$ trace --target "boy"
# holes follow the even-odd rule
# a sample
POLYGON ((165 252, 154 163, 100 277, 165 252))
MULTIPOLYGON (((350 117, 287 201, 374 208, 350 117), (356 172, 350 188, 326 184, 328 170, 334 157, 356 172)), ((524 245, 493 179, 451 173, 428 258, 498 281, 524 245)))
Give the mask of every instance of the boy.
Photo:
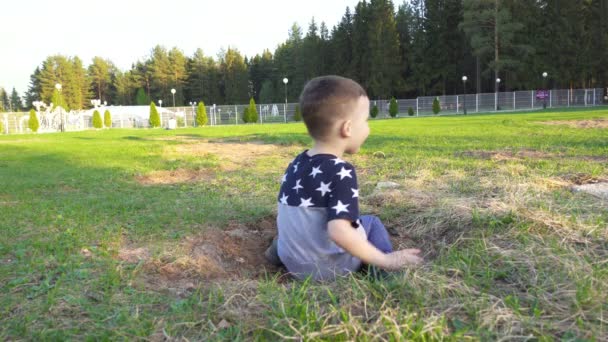
POLYGON ((355 81, 337 76, 324 76, 312 79, 305 86, 300 97, 300 104, 303 120, 314 143, 313 147, 297 156, 289 165, 283 177, 278 199, 278 238, 265 254, 272 261, 277 256, 291 274, 301 279, 311 276, 316 280, 329 280, 359 269, 363 263, 389 270, 397 270, 407 265, 414 265, 421 262, 418 249, 409 249, 393 252, 388 233, 378 218, 371 216, 359 217, 358 200, 359 192, 355 170, 351 164, 341 159, 344 153, 356 154, 370 133, 368 125, 369 100, 364 89, 355 81))

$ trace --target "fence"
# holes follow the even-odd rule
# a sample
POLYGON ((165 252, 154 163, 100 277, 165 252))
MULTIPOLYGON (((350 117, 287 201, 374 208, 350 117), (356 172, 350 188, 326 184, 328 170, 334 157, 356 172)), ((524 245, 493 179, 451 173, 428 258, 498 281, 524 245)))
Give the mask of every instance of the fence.
MULTIPOLYGON (((439 115, 451 115, 464 114, 465 108, 468 113, 476 113, 531 110, 539 109, 544 107, 551 108, 594 106, 608 102, 601 87, 591 89, 562 89, 546 91, 522 91, 457 95, 419 97, 415 99, 398 99, 398 116, 403 117, 408 116, 408 111, 411 107, 414 116, 434 116, 432 109, 433 99, 438 98, 441 110, 439 115)), ((105 108, 112 112, 112 128, 133 128, 148 127, 147 106, 110 106, 105 108)), ((207 106, 208 126, 241 124, 244 111, 248 105, 217 105, 207 106)), ((257 104, 259 123, 277 123, 294 122, 296 103, 257 104)), ((196 105, 186 107, 162 107, 160 113, 162 126, 167 127, 170 119, 175 119, 178 127, 196 127, 196 105)), ((3 124, 5 134, 24 133, 29 131, 27 123, 29 113, 0 113, 0 120, 3 124)), ((74 131, 92 128, 92 110, 79 112, 73 112, 65 115, 64 119, 71 118, 64 127, 67 131, 74 131)), ((389 100, 372 100, 372 105, 378 106, 380 118, 388 116, 389 100)), ((55 123, 42 130, 43 132, 56 131, 59 126, 55 118, 55 123)))

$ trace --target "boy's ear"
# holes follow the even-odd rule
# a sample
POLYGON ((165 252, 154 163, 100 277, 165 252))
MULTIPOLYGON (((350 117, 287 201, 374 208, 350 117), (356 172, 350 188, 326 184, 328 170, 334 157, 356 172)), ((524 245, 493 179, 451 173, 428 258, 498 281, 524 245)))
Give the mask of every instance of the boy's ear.
POLYGON ((340 125, 340 135, 345 138, 351 137, 352 133, 352 122, 349 118, 349 120, 343 121, 340 125))

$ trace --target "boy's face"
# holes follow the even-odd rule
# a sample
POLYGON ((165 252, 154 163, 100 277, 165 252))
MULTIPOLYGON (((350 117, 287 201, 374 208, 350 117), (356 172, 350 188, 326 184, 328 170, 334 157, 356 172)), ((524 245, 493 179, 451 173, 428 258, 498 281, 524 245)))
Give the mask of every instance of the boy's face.
POLYGON ((352 110, 352 114, 350 115, 351 125, 351 136, 349 137, 349 141, 344 152, 351 154, 357 153, 362 145, 368 137, 370 131, 368 123, 369 111, 369 99, 364 96, 360 96, 354 104, 352 110))

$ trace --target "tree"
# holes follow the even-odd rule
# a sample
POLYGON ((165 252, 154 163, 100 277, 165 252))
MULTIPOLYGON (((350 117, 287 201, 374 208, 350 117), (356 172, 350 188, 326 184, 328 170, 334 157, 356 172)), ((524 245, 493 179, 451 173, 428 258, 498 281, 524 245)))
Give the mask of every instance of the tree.
POLYGON ((248 110, 249 118, 249 122, 254 123, 256 123, 258 120, 258 114, 255 101, 253 98, 251 98, 249 104, 248 110))
POLYGON ((31 109, 29 113, 28 127, 32 132, 37 133, 37 132, 39 128, 39 120, 38 120, 36 111, 33 109, 31 109))
POLYGON ((150 102, 150 108, 149 123, 151 128, 160 127, 161 125, 161 119, 154 102, 150 102))
POLYGON ((389 113, 392 118, 396 117, 398 113, 398 104, 395 98, 393 98, 395 97, 391 98, 389 106, 389 113))
POLYGON ((439 99, 438 97, 435 97, 433 101, 432 108, 432 110, 435 115, 439 113, 441 109, 439 99))
POLYGON ((302 116, 301 112, 300 107, 299 105, 296 105, 295 110, 294 119, 297 123, 298 122, 302 120, 302 116))
POLYGON ((151 102, 150 98, 146 95, 143 88, 138 88, 136 96, 136 104, 139 105, 144 105, 151 102))
POLYGON ((0 112, 1 112, 8 111, 6 110, 10 107, 10 103, 6 92, 1 86, 0 89, 0 112))
POLYGON ((414 111, 412 107, 409 107, 408 110, 408 114, 409 116, 413 116, 414 115, 414 111))
POLYGON ((245 107, 243 113, 242 120, 244 123, 248 123, 250 122, 249 107, 245 107))
POLYGON ((197 126, 201 127, 207 124, 208 119, 204 102, 201 100, 198 104, 197 110, 196 113, 196 122, 197 126))
POLYGON ((5 133, 3 121, 1 119, 0 121, 0 134, 4 134, 5 133))
POLYGON ((108 100, 108 96, 110 87, 111 77, 110 73, 113 66, 112 62, 97 56, 93 58, 92 63, 88 68, 88 76, 90 80, 90 87, 96 99, 100 99, 101 101, 108 100))
POLYGON ((376 118, 378 116, 379 110, 377 105, 375 103, 371 108, 370 113, 370 115, 372 118, 376 118))
POLYGON ((55 108, 60 107, 62 108, 66 111, 70 110, 69 109, 61 90, 55 89, 53 92, 51 101, 52 105, 53 103, 52 110, 55 110, 55 108))
POLYGON ((93 123, 93 127, 99 129, 103 128, 103 124, 102 120, 101 115, 98 110, 95 110, 93 114, 92 123, 93 123))
POLYGON ((112 126, 112 120, 111 115, 108 109, 104 113, 104 126, 108 128, 111 128, 112 126))
POLYGON ((220 70, 224 86, 225 102, 229 104, 243 103, 248 99, 248 76, 247 67, 242 56, 241 55, 238 50, 229 48, 221 58, 220 66, 220 70))
POLYGON ((10 98, 11 111, 16 112, 21 111, 22 107, 23 107, 21 99, 17 92, 15 88, 13 87, 10 98))
POLYGON ((266 80, 262 85, 262 87, 259 94, 259 102, 262 104, 266 104, 273 103, 274 101, 275 96, 274 92, 274 88, 271 81, 270 80, 266 80))

